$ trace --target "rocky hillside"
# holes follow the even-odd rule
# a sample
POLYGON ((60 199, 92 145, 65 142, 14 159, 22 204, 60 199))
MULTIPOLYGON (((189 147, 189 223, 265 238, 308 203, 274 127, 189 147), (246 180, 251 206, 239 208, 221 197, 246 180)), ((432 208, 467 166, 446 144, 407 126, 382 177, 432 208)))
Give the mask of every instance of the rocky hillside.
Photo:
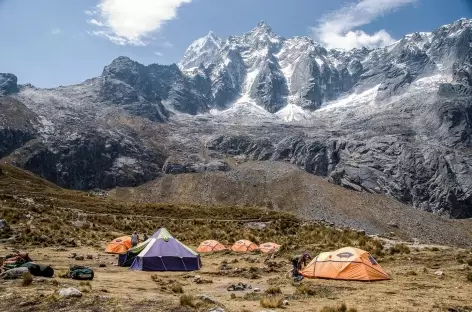
MULTIPOLYGON (((191 45, 178 65, 143 65, 122 56, 103 69, 102 75, 77 85, 40 90, 30 85, 16 86, 16 77, 5 73, 0 76, 0 91, 5 100, 28 112, 20 124, 29 125, 28 136, 16 141, 11 133, 4 137, 1 148, 10 160, 64 187, 83 189, 133 186, 173 173, 232 170, 223 159, 233 157, 242 160, 268 160, 289 162, 310 173, 324 177, 331 182, 357 191, 384 194, 420 209, 459 218, 472 217, 471 135, 472 125, 472 20, 462 19, 431 32, 410 34, 386 48, 372 50, 362 49, 349 51, 329 50, 305 37, 283 38, 274 33, 268 25, 261 23, 246 34, 220 39, 212 32, 191 45)), ((5 129, 12 129, 5 121, 1 126, 5 129)))
POLYGON ((392 198, 365 192, 357 192, 337 186, 311 174, 300 172, 296 166, 281 162, 256 162, 250 161, 238 164, 231 162, 231 171, 172 175, 157 179, 134 188, 116 188, 109 193, 112 198, 141 203, 164 202, 178 204, 199 203, 203 205, 223 205, 243 207, 255 205, 275 211, 288 211, 308 220, 317 220, 343 227, 365 230, 367 234, 394 236, 404 240, 433 244, 453 244, 463 246, 472 246, 472 233, 469 229, 472 225, 472 220, 451 220, 404 205, 392 198))

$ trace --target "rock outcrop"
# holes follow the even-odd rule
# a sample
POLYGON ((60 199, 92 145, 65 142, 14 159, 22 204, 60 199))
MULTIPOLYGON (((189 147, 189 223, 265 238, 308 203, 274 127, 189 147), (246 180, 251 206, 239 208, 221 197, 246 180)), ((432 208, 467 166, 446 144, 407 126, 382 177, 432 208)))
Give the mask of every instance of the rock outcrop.
POLYGON ((37 136, 35 128, 38 122, 37 115, 30 110, 22 103, 10 97, 0 97, 0 158, 8 155, 16 149, 22 146, 27 142, 37 136))
POLYGON ((15 75, 8 73, 0 73, 0 96, 4 96, 12 94, 18 92, 17 78, 15 75))

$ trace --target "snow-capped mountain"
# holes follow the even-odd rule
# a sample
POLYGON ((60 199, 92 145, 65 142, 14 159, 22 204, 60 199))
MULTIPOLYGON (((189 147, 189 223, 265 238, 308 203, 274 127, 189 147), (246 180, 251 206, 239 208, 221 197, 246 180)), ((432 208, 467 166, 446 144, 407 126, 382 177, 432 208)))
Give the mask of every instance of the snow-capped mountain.
POLYGON ((257 104, 269 112, 274 113, 289 105, 293 105, 309 110, 315 110, 325 103, 352 92, 369 89, 379 84, 379 100, 399 93, 417 79, 439 72, 443 74, 451 74, 453 66, 463 67, 466 63, 471 27, 471 20, 462 19, 453 24, 442 27, 432 33, 416 33, 406 36, 391 46, 382 49, 370 50, 364 49, 348 51, 328 50, 306 37, 296 37, 288 39, 277 36, 268 25, 262 22, 249 32, 240 36, 232 36, 224 40, 217 38, 213 33, 194 42, 189 48, 180 64, 181 70, 188 71, 200 66, 205 68, 212 87, 212 107, 224 108, 236 103, 247 102, 257 104))
POLYGON ((15 75, 0 74, 1 115, 0 157, 8 156, 18 164, 62 186, 80 189, 135 185, 154 179, 167 172, 200 172, 217 168, 227 169, 227 164, 208 165, 212 158, 222 159, 229 156, 258 161, 272 160, 290 162, 311 173, 322 176, 333 183, 356 190, 388 195, 421 209, 463 218, 472 217, 472 28, 472 20, 462 19, 429 33, 421 32, 408 35, 390 46, 379 49, 329 50, 307 37, 282 38, 263 22, 245 34, 221 39, 212 33, 192 43, 178 65, 143 65, 121 56, 104 68, 102 75, 77 85, 41 90, 30 85, 17 86, 15 75))
POLYGON ((211 30, 206 36, 195 41, 191 44, 185 53, 183 60, 179 63, 179 67, 185 70, 191 70, 200 67, 200 65, 207 66, 213 62, 218 51, 221 47, 222 40, 215 35, 211 30))

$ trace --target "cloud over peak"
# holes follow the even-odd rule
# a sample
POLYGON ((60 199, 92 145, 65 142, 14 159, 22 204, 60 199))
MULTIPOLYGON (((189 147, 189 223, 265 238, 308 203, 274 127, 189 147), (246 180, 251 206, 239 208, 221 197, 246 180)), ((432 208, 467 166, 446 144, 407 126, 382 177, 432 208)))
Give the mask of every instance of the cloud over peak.
POLYGON ((89 19, 87 22, 99 28, 89 33, 104 37, 120 45, 132 45, 143 46, 147 45, 146 39, 151 33, 160 29, 164 22, 177 18, 177 9, 183 4, 192 2, 192 0, 101 0, 95 9, 86 11, 85 14, 89 16, 96 16, 96 18, 89 19))
POLYGON ((347 5, 334 12, 327 14, 320 20, 318 26, 312 28, 314 37, 329 48, 339 48, 348 50, 354 48, 359 48, 364 47, 373 48, 385 46, 391 44, 395 41, 387 31, 382 29, 373 34, 369 34, 361 30, 355 28, 369 24, 380 16, 390 13, 399 8, 416 2, 418 0, 358 0, 347 5))

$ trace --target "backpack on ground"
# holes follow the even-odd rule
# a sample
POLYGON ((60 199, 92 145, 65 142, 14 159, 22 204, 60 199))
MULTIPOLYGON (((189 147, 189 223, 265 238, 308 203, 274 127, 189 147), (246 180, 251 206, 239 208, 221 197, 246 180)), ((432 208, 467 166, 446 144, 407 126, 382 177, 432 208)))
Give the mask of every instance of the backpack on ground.
POLYGON ((40 265, 36 264, 32 262, 29 262, 22 264, 21 267, 25 267, 28 268, 29 272, 34 276, 39 276, 40 274, 40 265))
POLYGON ((70 278, 78 280, 93 280, 94 276, 94 272, 91 268, 83 266, 77 266, 75 265, 70 267, 69 276, 70 278))
POLYGON ((54 269, 50 266, 42 266, 40 265, 39 275, 37 275, 43 277, 47 277, 49 278, 54 276, 54 269))

